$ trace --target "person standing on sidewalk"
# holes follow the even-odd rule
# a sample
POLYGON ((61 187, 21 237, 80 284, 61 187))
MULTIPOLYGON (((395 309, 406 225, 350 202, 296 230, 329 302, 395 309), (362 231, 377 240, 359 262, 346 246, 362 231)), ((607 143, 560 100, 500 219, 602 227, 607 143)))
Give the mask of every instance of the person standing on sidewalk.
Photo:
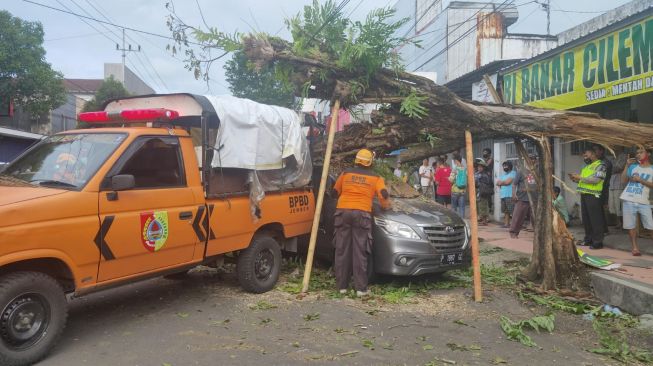
POLYGON ((433 192, 431 189, 432 186, 433 172, 429 164, 429 160, 424 158, 422 166, 419 167, 420 186, 421 186, 423 196, 432 199, 433 197, 433 192))
POLYGON ((613 175, 611 176, 609 189, 608 202, 608 208, 610 213, 617 216, 617 222, 615 228, 618 230, 622 228, 622 219, 623 215, 622 206, 621 195, 626 184, 622 180, 622 174, 625 169, 627 156, 624 152, 618 154, 613 166, 613 175))
POLYGON ((338 200, 334 217, 335 268, 336 283, 340 293, 347 293, 350 278, 353 270, 354 287, 358 297, 367 295, 368 277, 367 270, 368 258, 372 251, 372 205, 375 195, 384 209, 389 207, 389 195, 383 178, 375 174, 370 168, 373 161, 373 153, 365 148, 357 153, 355 160, 355 168, 344 171, 338 178, 333 188, 338 194, 338 200))
POLYGON ((653 188, 653 168, 650 162, 650 152, 642 148, 637 151, 636 158, 628 158, 628 167, 622 172, 621 177, 622 182, 627 184, 621 196, 623 203, 623 228, 628 229, 632 247, 632 255, 637 257, 641 255, 637 242, 637 232, 636 228, 637 216, 639 214, 643 226, 648 230, 653 230, 653 216, 649 199, 650 188, 653 188))
POLYGON ((499 187, 500 193, 499 191, 501 202, 501 209, 504 215, 504 222, 502 226, 504 228, 509 228, 511 218, 514 206, 512 199, 513 181, 517 173, 513 169, 513 165, 511 161, 506 161, 502 164, 503 172, 496 182, 496 186, 499 187))
POLYGON ((489 200, 493 194, 492 178, 486 170, 487 166, 484 160, 478 157, 475 162, 475 166, 476 170, 474 176, 476 191, 476 199, 478 210, 478 223, 482 226, 487 226, 489 219, 489 200))
MULTIPOLYGON (((517 238, 523 226, 526 217, 530 214, 531 220, 534 223, 534 213, 529 200, 529 193, 535 203, 537 200, 537 184, 534 173, 527 166, 517 172, 513 181, 512 195, 512 199, 514 206, 509 230, 511 238, 517 238)), ((536 162, 536 156, 530 154, 531 165, 535 170, 536 162)))
POLYGON ((452 208, 463 220, 465 216, 465 209, 466 203, 465 199, 467 186, 467 174, 466 169, 462 164, 462 159, 459 153, 455 152, 453 155, 453 165, 449 180, 452 185, 451 192, 451 202, 452 208))
POLYGON ((606 175, 606 167, 602 160, 598 159, 596 152, 590 148, 586 148, 583 156, 585 165, 580 174, 569 174, 570 179, 578 184, 577 191, 581 196, 581 213, 585 234, 584 241, 579 245, 589 245, 591 249, 599 249, 603 248, 604 231, 605 220, 601 195, 603 191, 603 186, 606 175))
POLYGON ((604 221, 603 229, 605 235, 609 235, 608 224, 608 219, 607 215, 609 211, 608 205, 610 184, 611 179, 613 170, 613 165, 611 161, 606 157, 605 152, 605 148, 602 146, 597 144, 593 146, 594 153, 595 152, 598 159, 605 165, 606 173, 604 180, 603 187, 600 198, 602 204, 601 208, 603 213, 604 221))
POLYGON ((436 201, 446 207, 451 203, 452 184, 449 180, 451 173, 451 169, 448 165, 445 158, 440 157, 437 162, 438 164, 434 174, 434 182, 436 185, 436 201))

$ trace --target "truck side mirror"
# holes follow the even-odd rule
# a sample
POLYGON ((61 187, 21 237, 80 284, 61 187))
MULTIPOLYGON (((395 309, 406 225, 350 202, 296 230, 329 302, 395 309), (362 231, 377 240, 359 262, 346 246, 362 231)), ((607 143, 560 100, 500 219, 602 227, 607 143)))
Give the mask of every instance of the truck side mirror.
POLYGON ((116 191, 122 191, 131 189, 135 187, 135 180, 133 175, 129 174, 122 174, 120 175, 116 175, 111 178, 111 190, 116 191))

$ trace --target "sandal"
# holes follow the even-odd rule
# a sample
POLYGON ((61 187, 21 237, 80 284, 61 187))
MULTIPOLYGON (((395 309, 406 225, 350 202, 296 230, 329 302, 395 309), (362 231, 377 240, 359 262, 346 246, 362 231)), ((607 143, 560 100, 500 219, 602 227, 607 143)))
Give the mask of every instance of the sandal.
POLYGON ((632 253, 633 256, 641 256, 641 253, 637 250, 633 250, 632 253))

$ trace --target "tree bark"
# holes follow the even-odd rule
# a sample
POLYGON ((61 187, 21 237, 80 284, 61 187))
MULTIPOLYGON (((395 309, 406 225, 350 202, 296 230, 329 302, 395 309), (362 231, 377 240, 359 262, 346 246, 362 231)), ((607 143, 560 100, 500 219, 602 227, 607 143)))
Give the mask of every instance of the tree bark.
MULTIPOLYGON (((405 159, 418 159, 451 151, 464 146, 464 130, 470 130, 476 140, 488 138, 530 138, 537 142, 541 163, 537 172, 539 189, 534 222, 536 229, 531 263, 524 273, 529 280, 540 281, 545 289, 574 286, 575 272, 582 270, 571 236, 558 214, 553 212, 552 201, 553 175, 551 154, 548 138, 553 137, 576 140, 587 140, 607 146, 653 146, 653 125, 602 119, 597 114, 539 109, 525 106, 490 105, 462 100, 446 88, 420 76, 384 69, 371 76, 361 88, 360 77, 364 72, 360 70, 345 70, 328 61, 298 56, 292 53, 292 45, 278 39, 267 40, 253 35, 245 39, 244 50, 253 63, 260 64, 279 60, 293 67, 290 80, 300 91, 310 84, 309 96, 329 100, 339 98, 345 107, 361 103, 382 103, 390 107, 372 116, 372 123, 351 125, 336 135, 332 165, 335 171, 351 164, 348 159, 363 147, 383 153, 413 144, 419 144, 415 151, 404 155, 405 159), (420 104, 428 112, 421 118, 410 118, 400 112, 400 106, 408 95, 417 95, 424 98, 420 104), (436 137, 436 144, 430 149, 423 144, 427 136, 436 137)), ((315 147, 316 156, 322 156, 326 145, 319 141, 315 147)))

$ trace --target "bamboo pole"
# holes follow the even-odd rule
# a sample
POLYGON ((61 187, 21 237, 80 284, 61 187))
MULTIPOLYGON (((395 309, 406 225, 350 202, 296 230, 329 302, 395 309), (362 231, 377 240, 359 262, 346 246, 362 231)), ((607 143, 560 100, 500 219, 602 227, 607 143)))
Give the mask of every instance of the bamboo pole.
POLYGON ((474 164, 472 138, 470 130, 466 130, 465 133, 466 153, 468 185, 468 194, 470 206, 470 229, 472 256, 473 275, 474 295, 475 302, 482 302, 482 296, 480 266, 478 233, 478 217, 476 201, 476 188, 474 182, 474 164))
POLYGON ((484 80, 489 91, 494 101, 494 103, 499 104, 503 104, 503 101, 497 91, 490 78, 487 74, 483 74, 483 80, 484 80))
POLYGON ((340 107, 340 101, 336 99, 332 109, 332 116, 328 134, 327 144, 322 172, 315 210, 312 227, 308 250, 303 280, 302 293, 306 293, 308 291, 313 262, 317 236, 326 187, 326 183, 328 175, 334 140, 340 107))

